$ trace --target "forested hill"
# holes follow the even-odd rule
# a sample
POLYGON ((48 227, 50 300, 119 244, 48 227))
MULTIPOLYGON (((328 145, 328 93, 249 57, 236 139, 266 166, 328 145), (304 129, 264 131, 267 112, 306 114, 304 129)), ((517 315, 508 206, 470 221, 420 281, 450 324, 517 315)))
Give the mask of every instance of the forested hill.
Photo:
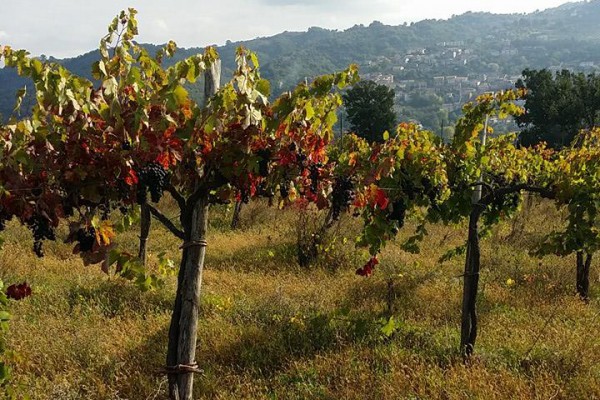
MULTIPOLYGON (((430 20, 390 27, 375 21, 368 26, 358 25, 342 31, 311 28, 306 32, 286 32, 273 36, 242 42, 230 42, 218 49, 224 61, 224 80, 233 66, 235 48, 241 44, 258 53, 262 66, 263 76, 271 80, 275 94, 290 87, 300 80, 344 68, 350 63, 359 63, 362 75, 393 87, 397 95, 397 112, 418 120, 427 126, 436 126, 445 119, 452 120, 458 105, 479 92, 506 86, 525 68, 567 68, 590 71, 600 68, 600 0, 568 3, 559 7, 529 14, 498 15, 487 13, 468 13, 445 20, 430 20)), ((26 84, 12 70, 0 70, 0 113, 6 117, 10 114, 16 89, 26 84)), ((90 52, 75 58, 58 60, 75 73, 90 77, 90 64, 97 59, 97 52, 90 52)), ((197 52, 199 48, 179 49, 173 62, 197 52)))

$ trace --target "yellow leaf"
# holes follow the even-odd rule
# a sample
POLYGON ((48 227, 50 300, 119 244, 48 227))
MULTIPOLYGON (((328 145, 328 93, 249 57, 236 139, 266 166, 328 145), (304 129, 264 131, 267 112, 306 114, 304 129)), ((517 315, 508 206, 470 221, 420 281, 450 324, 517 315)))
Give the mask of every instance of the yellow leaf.
POLYGON ((181 105, 185 103, 188 97, 188 93, 186 89, 185 89, 180 85, 179 85, 174 89, 173 94, 174 98, 178 105, 181 105))
POLYGON ((109 245, 111 242, 116 236, 116 235, 110 223, 106 222, 108 223, 103 223, 96 231, 97 241, 102 245, 109 245))
POLYGON ((297 192, 295 188, 291 188, 289 191, 288 197, 290 201, 294 202, 297 198, 297 192))

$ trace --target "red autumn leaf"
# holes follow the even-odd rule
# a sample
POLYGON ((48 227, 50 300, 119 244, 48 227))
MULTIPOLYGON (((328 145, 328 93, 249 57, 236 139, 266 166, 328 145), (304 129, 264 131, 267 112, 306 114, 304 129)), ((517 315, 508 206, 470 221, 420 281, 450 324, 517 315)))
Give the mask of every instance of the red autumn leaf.
POLYGON ((357 193, 353 202, 352 205, 357 208, 362 208, 366 206, 367 204, 367 199, 363 193, 357 193))
POLYGON ((376 162, 378 159, 381 149, 378 147, 374 149, 370 157, 370 161, 372 162, 376 162))
POLYGON ((316 203, 318 200, 318 195, 312 192, 306 192, 305 195, 307 199, 308 200, 313 203, 316 203))
POLYGON ((176 127, 172 125, 171 125, 164 131, 163 136, 166 140, 166 138, 170 138, 175 131, 176 131, 176 127))
POLYGON ((31 295, 32 293, 31 287, 25 282, 19 284, 14 284, 8 287, 6 291, 7 297, 16 300, 20 300, 31 295))
POLYGON ((171 162, 171 160, 168 152, 163 152, 156 157, 155 161, 161 165, 166 169, 169 169, 171 162))
POLYGON ((389 203, 389 199, 387 197, 385 193, 382 189, 377 189, 376 195, 375 198, 375 205, 380 209, 386 209, 389 203))
POLYGON ((130 186, 133 186, 137 184, 139 180, 138 181, 138 177, 136 173, 133 169, 130 169, 127 177, 125 177, 125 183, 130 186))
POLYGON ((356 274, 362 276, 366 277, 370 277, 372 274, 375 267, 379 262, 377 258, 377 256, 373 256, 363 267, 356 270, 356 274))

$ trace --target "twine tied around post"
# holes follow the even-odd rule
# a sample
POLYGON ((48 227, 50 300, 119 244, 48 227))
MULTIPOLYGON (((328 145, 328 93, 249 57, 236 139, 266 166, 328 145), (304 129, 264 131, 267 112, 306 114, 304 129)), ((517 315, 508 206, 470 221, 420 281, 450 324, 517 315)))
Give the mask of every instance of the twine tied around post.
POLYGON ((180 374, 195 373, 202 374, 203 370, 198 367, 198 363, 194 362, 190 364, 178 364, 174 366, 166 366, 163 371, 167 374, 180 374))
POLYGON ((188 241, 183 243, 180 247, 180 249, 186 249, 192 247, 207 247, 207 241, 205 240, 197 240, 193 241, 188 241))

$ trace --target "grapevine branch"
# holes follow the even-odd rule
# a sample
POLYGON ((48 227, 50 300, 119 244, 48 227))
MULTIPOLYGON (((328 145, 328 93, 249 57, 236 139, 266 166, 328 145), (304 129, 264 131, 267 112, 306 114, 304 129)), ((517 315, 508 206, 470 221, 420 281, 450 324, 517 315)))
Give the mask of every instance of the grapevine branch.
POLYGON ((551 199, 555 198, 555 193, 550 189, 538 186, 531 185, 527 184, 518 184, 498 189, 494 191, 494 195, 502 196, 505 195, 517 192, 524 190, 533 193, 537 193, 546 198, 551 199))
POLYGON ((484 182, 476 182, 468 186, 473 187, 477 186, 482 185, 491 193, 484 197, 482 203, 486 204, 493 198, 519 192, 522 191, 526 191, 530 193, 536 193, 547 199, 556 199, 556 194, 553 190, 544 187, 527 184, 517 184, 511 185, 504 187, 499 188, 495 188, 488 183, 484 182))
POLYGON ((495 191, 494 190, 493 186, 490 184, 486 182, 478 181, 467 186, 472 187, 483 186, 491 192, 495 191))
POLYGON ((146 205, 153 216, 159 221, 177 237, 183 240, 185 236, 183 231, 178 228, 168 217, 163 214, 157 209, 150 204, 146 204, 146 205))
POLYGON ((184 197, 183 196, 173 185, 169 183, 165 188, 166 191, 169 192, 173 199, 178 203, 180 210, 184 210, 186 206, 186 202, 184 197))

